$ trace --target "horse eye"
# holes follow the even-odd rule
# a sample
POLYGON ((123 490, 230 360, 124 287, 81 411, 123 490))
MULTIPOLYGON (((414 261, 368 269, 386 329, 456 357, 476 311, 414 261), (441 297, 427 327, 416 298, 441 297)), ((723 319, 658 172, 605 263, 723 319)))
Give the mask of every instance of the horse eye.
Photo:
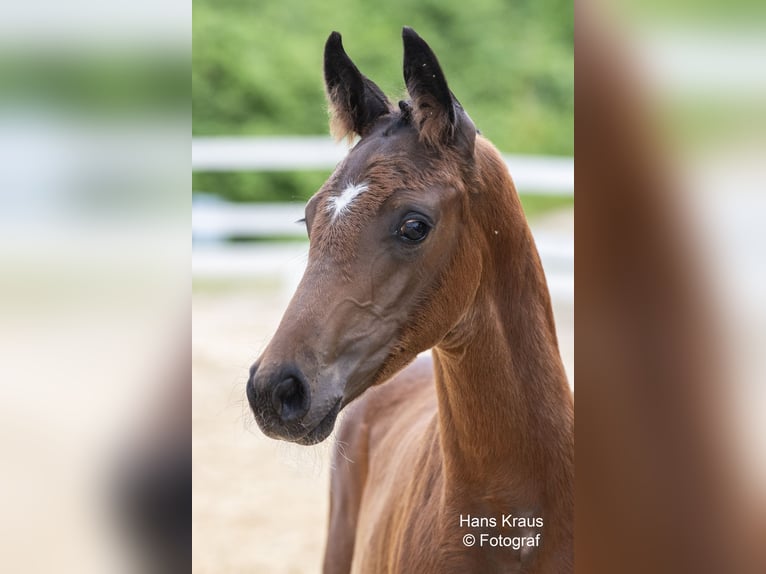
POLYGON ((403 222, 398 231, 398 235, 404 240, 412 242, 418 242, 423 240, 430 230, 430 225, 421 219, 411 218, 403 222))

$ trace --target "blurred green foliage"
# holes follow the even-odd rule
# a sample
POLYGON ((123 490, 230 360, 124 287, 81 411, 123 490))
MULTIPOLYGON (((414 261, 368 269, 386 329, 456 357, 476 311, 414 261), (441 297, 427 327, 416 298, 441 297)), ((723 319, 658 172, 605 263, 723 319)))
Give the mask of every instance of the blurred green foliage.
MULTIPOLYGON (((392 99, 403 97, 401 27, 408 24, 429 42, 439 58, 451 87, 481 131, 505 153, 573 155, 573 6, 571 0, 441 0, 373 2, 369 0, 312 2, 294 0, 193 0, 193 135, 250 135, 325 134, 327 130, 322 74, 323 45, 331 30, 342 32, 345 48, 362 72, 374 80, 392 99)), ((232 200, 300 200, 308 198, 329 174, 312 172, 304 173, 194 173, 194 190, 215 193, 232 200)))
POLYGON ((40 52, 21 56, 12 53, 0 55, 0 105, 15 109, 31 109, 55 111, 92 117, 118 118, 136 116, 144 118, 171 113, 178 116, 188 112, 188 76, 190 65, 189 56, 176 52, 156 55, 140 54, 91 53, 74 55, 65 53, 40 52))

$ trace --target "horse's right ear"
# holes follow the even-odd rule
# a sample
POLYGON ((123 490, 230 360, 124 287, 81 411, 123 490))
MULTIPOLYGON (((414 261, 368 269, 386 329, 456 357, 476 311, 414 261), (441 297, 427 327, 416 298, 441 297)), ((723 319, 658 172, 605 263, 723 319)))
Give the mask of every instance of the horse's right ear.
POLYGON ((344 51, 341 36, 338 32, 332 32, 326 42, 324 56, 324 72, 326 92, 330 109, 330 132, 338 140, 355 135, 364 136, 375 121, 381 116, 392 111, 392 106, 378 86, 362 74, 344 51))

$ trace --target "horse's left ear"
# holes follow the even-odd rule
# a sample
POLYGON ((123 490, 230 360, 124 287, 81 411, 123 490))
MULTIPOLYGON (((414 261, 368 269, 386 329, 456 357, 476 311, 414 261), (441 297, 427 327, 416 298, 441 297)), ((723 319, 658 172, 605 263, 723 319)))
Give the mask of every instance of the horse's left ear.
POLYGON ((428 45, 412 28, 404 27, 402 33, 404 48, 404 58, 403 67, 405 83, 413 105, 412 115, 422 140, 434 147, 445 146, 455 147, 469 155, 473 154, 476 132, 475 126, 449 88, 436 56, 428 45))
POLYGON ((378 118, 392 110, 390 102, 377 85, 362 74, 346 53, 343 47, 341 35, 337 32, 332 32, 325 45, 324 60, 325 85, 330 109, 330 130, 333 136, 339 140, 346 136, 364 136, 378 118))

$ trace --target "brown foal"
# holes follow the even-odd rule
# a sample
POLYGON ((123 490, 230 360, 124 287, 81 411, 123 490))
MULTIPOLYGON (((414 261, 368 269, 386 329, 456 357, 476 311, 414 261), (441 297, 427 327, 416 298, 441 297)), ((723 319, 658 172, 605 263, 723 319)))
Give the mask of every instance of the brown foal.
POLYGON ((324 66, 333 135, 361 138, 306 207, 306 221, 310 242, 307 270, 271 342, 251 370, 246 393, 261 430, 272 437, 309 445, 323 440, 332 432, 339 410, 350 405, 337 433, 324 573, 462 573, 524 572, 567 573, 573 570, 573 400, 560 357, 549 295, 541 264, 510 175, 498 151, 483 138, 450 90, 434 53, 412 29, 404 28, 404 78, 410 98, 395 105, 348 59, 337 32, 330 35, 325 48, 324 66), (432 348, 432 359, 414 358, 432 348))

